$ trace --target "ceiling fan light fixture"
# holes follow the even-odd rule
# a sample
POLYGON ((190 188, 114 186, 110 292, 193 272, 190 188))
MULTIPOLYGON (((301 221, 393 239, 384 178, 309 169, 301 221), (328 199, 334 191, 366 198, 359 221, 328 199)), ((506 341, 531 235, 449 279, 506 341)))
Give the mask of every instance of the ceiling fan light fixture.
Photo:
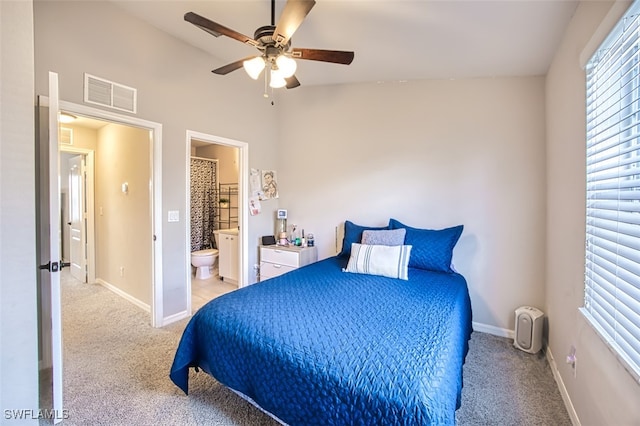
POLYGON ((257 80, 260 74, 265 67, 265 61, 262 57, 258 56, 249 60, 243 61, 243 66, 248 75, 253 79, 257 80))
POLYGON ((288 78, 294 75, 297 68, 297 64, 295 60, 281 53, 276 60, 276 64, 281 73, 284 78, 288 78))
POLYGON ((270 80, 269 86, 272 88, 281 88, 285 86, 286 82, 284 77, 280 71, 276 69, 272 69, 271 71, 270 80))
POLYGON ((217 37, 222 35, 255 48, 261 53, 257 56, 249 56, 212 70, 215 75, 226 75, 243 67, 247 73, 252 79, 257 80, 264 73, 265 94, 268 87, 277 88, 284 87, 291 89, 301 86, 295 75, 297 64, 296 59, 348 65, 353 61, 354 52, 348 51, 301 48, 291 48, 291 38, 316 3, 316 0, 286 0, 277 24, 275 18, 275 0, 271 0, 271 24, 259 27, 252 38, 208 19, 193 12, 188 12, 183 16, 186 21, 207 32, 217 37))

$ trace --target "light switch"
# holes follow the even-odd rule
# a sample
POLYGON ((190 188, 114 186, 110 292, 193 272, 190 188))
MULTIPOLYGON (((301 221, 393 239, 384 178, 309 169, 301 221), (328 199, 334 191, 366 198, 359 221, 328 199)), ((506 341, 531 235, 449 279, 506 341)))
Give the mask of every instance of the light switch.
POLYGON ((179 211, 175 210, 173 211, 168 211, 168 222, 179 222, 179 211))

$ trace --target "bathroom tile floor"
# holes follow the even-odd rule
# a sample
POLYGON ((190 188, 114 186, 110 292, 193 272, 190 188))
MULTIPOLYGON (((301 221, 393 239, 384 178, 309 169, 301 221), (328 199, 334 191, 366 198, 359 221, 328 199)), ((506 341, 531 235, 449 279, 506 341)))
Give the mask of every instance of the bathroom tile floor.
POLYGON ((194 273, 192 273, 191 287, 192 291, 192 312, 195 312, 205 304, 211 300, 219 296, 237 289, 237 284, 226 282, 220 279, 217 269, 213 269, 211 278, 203 280, 196 279, 194 273))

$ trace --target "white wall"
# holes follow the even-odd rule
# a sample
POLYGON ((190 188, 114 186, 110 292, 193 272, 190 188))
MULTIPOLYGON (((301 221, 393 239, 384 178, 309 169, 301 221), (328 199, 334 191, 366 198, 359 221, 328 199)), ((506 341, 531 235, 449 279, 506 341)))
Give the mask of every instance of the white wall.
MULTIPOLYGON (((34 3, 35 32, 35 69, 36 93, 46 93, 46 73, 52 69, 60 74, 60 99, 83 104, 83 73, 88 73, 138 89, 138 117, 163 124, 162 165, 162 214, 164 310, 166 317, 186 310, 187 296, 185 278, 188 269, 187 222, 167 223, 168 210, 179 210, 181 219, 186 217, 186 131, 190 130, 249 143, 249 166, 259 168, 277 168, 278 158, 274 149, 276 130, 274 123, 276 111, 262 96, 262 84, 248 79, 242 71, 222 77, 211 74, 211 69, 218 65, 212 57, 165 34, 153 27, 124 13, 112 1, 66 2, 47 1, 34 3)), ((257 241, 259 236, 271 231, 273 227, 273 210, 277 205, 266 206, 262 215, 249 217, 248 241, 257 241)), ((257 248, 249 252, 249 265, 257 263, 257 248)))
POLYGON ((145 306, 150 306, 152 301, 152 261, 151 196, 150 190, 151 170, 151 143, 148 130, 111 123, 100 128, 97 133, 95 163, 95 211, 96 277, 99 281, 118 288, 145 306), (124 193, 121 186, 127 183, 128 191, 124 193))
POLYGON ((237 148, 222 145, 210 144, 195 149, 195 155, 204 158, 217 159, 219 160, 218 165, 218 183, 237 183, 239 180, 239 149, 237 148))
MULTIPOLYGON (((580 62, 580 56, 585 50, 596 30, 611 8, 612 2, 581 2, 567 30, 547 76, 546 86, 547 146, 547 201, 548 209, 547 246, 546 309, 549 325, 549 349, 557 363, 561 383, 571 400, 577 417, 582 425, 637 425, 640 421, 640 386, 615 358, 578 311, 583 304, 584 280, 585 206, 585 143, 586 139, 585 96, 585 74, 580 62), (577 349, 576 354, 578 359, 575 379, 572 370, 563 360, 573 344, 577 349)), ((615 20, 600 29, 596 46, 609 31, 615 20)), ((617 17, 625 11, 618 4, 614 9, 617 17)))
POLYGON ((0 287, 0 405, 3 424, 38 424, 37 419, 18 420, 6 418, 4 410, 38 410, 38 359, 35 223, 35 171, 33 59, 33 46, 32 3, 27 1, 13 2, 0 1, 0 49, 2 56, 0 63, 0 158, 0 287))
POLYGON ((473 306, 473 319, 502 333, 513 328, 514 309, 524 304, 540 307, 544 306, 545 179, 544 81, 542 77, 419 81, 414 82, 301 88, 289 92, 281 103, 279 155, 283 157, 278 170, 280 207, 289 209, 289 221, 314 234, 321 259, 336 253, 336 230, 346 219, 364 225, 385 225, 392 216, 410 226, 436 229, 462 224, 465 228, 454 254, 455 266, 468 280, 473 306))

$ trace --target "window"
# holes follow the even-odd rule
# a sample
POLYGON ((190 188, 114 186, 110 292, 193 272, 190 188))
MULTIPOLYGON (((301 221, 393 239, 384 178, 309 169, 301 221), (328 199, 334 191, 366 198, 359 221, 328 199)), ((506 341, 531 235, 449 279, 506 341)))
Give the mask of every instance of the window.
POLYGON ((583 313, 636 379, 640 379, 640 63, 640 2, 635 2, 587 64, 586 92, 587 134, 587 158, 585 293, 583 313))

